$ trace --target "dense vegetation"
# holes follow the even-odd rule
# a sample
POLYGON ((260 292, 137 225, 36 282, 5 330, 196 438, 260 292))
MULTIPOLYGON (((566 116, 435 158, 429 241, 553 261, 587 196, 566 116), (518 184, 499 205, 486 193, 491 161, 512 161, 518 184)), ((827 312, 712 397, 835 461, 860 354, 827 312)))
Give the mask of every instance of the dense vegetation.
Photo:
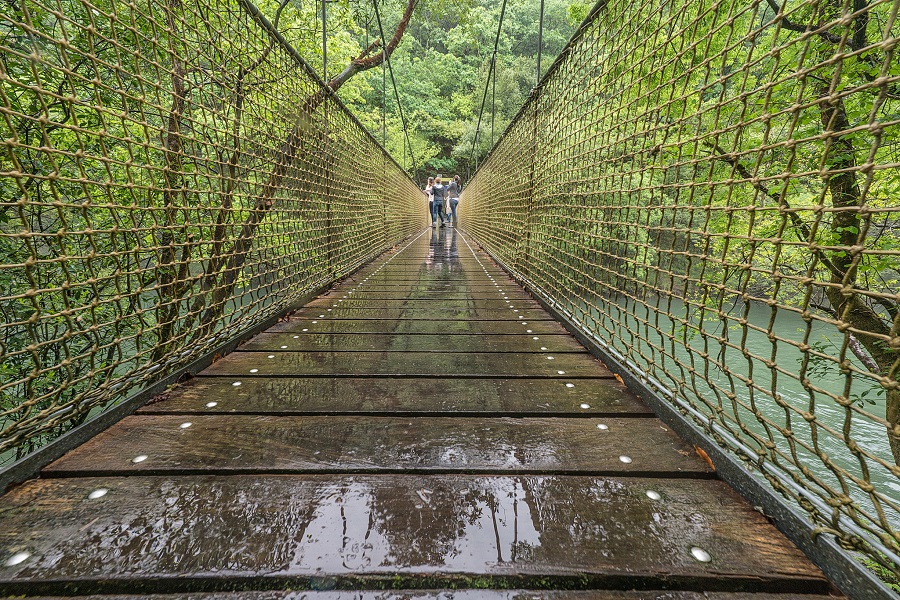
MULTIPOLYGON (((467 175, 474 171, 473 144, 491 61, 503 3, 490 0, 446 0, 419 3, 403 40, 391 56, 390 61, 417 168, 413 171, 390 76, 379 68, 360 73, 341 87, 338 95, 379 140, 384 132, 387 148, 396 159, 407 166, 417 181, 437 172, 467 175)), ((480 158, 491 148, 491 129, 497 138, 525 101, 536 82, 540 4, 531 0, 508 0, 499 39, 495 82, 489 87, 476 152, 480 158)), ((327 2, 328 76, 332 78, 371 43, 381 38, 373 3, 360 0, 327 2)), ((288 3, 281 11, 279 28, 321 75, 322 71, 321 4, 288 3)), ((588 4, 580 0, 546 0, 542 46, 542 72, 545 72, 587 13, 588 4)), ((379 4, 384 36, 390 38, 407 3, 398 2, 379 4)), ((275 16, 280 5, 272 0, 261 4, 265 13, 275 16)))

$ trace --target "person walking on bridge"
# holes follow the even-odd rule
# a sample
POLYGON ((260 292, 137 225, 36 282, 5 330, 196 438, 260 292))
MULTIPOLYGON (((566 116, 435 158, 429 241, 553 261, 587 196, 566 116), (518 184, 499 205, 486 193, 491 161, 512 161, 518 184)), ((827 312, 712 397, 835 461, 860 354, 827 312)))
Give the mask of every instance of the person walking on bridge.
POLYGON ((449 208, 452 215, 452 221, 454 228, 458 223, 457 214, 456 212, 459 201, 459 197, 462 191, 461 184, 461 180, 459 175, 455 175, 453 179, 447 187, 447 193, 449 208))
POLYGON ((440 223, 437 227, 448 226, 449 224, 449 218, 445 206, 447 187, 442 184, 442 178, 440 174, 437 174, 432 189, 434 204, 440 223))
POLYGON ((431 227, 433 228, 436 226, 437 214, 434 201, 433 190, 434 178, 429 176, 425 189, 424 187, 424 192, 428 199, 428 203, 429 213, 432 219, 431 227))

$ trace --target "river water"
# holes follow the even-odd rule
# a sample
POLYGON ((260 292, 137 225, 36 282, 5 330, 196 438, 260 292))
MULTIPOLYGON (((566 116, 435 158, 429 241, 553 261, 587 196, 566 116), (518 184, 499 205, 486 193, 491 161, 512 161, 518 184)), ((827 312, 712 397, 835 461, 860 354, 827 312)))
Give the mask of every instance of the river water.
MULTIPOLYGON (((849 379, 832 360, 818 359, 806 371, 813 390, 806 389, 799 379, 803 354, 798 347, 809 328, 808 344, 831 356, 838 355, 844 338, 833 325, 816 321, 808 323, 798 314, 779 309, 771 330, 780 340, 770 340, 768 333, 772 310, 763 304, 750 304, 746 328, 737 321, 745 316, 743 302, 730 312, 727 325, 718 319, 701 323, 705 336, 695 331, 701 325, 698 309, 673 298, 645 304, 624 301, 610 302, 598 299, 593 305, 579 304, 587 323, 594 322, 612 346, 672 390, 679 384, 664 375, 668 372, 687 381, 681 393, 695 400, 701 398, 721 407, 733 431, 754 449, 761 445, 750 438, 751 433, 773 441, 785 458, 778 461, 797 473, 801 472, 787 461, 799 463, 810 471, 810 477, 803 477, 813 489, 818 485, 810 480, 817 479, 824 485, 840 492, 843 482, 848 493, 873 520, 878 522, 871 496, 851 479, 870 480, 876 493, 900 505, 900 480, 877 461, 893 464, 885 426, 871 418, 885 419, 885 399, 879 385, 858 374, 849 379), (837 402, 835 398, 843 394, 855 399, 852 412, 837 402), (866 456, 855 457, 843 439, 846 431, 847 440, 853 440, 866 456), (782 432, 788 425, 797 442, 792 450, 782 432), (732 389, 741 407, 735 409, 725 392, 732 389), (826 459, 800 446, 815 444, 826 459), (693 335, 686 336, 681 320, 686 320, 693 335), (774 370, 763 362, 771 359, 775 345, 774 370), (800 413, 815 417, 814 428, 800 413), (701 354, 705 351, 711 359, 708 368, 701 354), (746 426, 750 433, 741 432, 737 419, 746 426), (692 380, 688 367, 693 363, 696 373, 692 380), (749 409, 753 400, 760 419, 749 409), (826 461, 832 462, 841 477, 837 476, 826 461)), ((886 521, 895 529, 900 529, 900 512, 882 504, 886 521)), ((847 356, 860 370, 866 370, 848 350, 847 356)))

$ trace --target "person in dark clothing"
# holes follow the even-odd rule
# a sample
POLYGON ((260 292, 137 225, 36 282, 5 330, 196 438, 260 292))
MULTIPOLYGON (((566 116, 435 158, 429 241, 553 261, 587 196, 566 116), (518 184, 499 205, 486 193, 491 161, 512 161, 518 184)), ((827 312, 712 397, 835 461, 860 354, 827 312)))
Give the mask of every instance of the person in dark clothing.
POLYGON ((462 190, 460 177, 456 175, 447 187, 447 196, 449 199, 449 205, 452 216, 452 220, 454 227, 458 222, 456 211, 459 203, 459 197, 462 190))
POLYGON ((427 185, 424 190, 424 193, 427 195, 428 199, 429 212, 431 216, 432 220, 431 226, 436 228, 437 219, 438 215, 434 201, 432 190, 434 182, 434 177, 429 177, 427 181, 427 185))
POLYGON ((449 217, 446 212, 444 206, 446 197, 447 187, 442 184, 442 179, 440 175, 437 175, 431 191, 433 195, 434 206, 437 211, 437 215, 440 222, 439 227, 445 226, 449 226, 449 217))

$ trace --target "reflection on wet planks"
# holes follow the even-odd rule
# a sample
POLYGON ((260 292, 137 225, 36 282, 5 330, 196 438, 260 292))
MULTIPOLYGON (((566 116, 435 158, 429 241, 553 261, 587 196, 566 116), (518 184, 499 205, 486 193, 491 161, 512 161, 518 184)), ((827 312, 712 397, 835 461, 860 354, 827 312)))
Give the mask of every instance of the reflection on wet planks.
POLYGON ((49 466, 39 478, 2 497, 0 592, 12 594, 179 594, 236 590, 219 598, 424 599, 519 599, 747 598, 746 593, 809 597, 830 591, 828 582, 774 527, 726 486, 633 395, 456 229, 431 231, 372 263, 194 378, 49 466), (372 592, 372 588, 409 588, 400 592, 372 592), (286 590, 317 589, 311 597, 286 590), (556 587, 591 591, 536 591, 556 587))

